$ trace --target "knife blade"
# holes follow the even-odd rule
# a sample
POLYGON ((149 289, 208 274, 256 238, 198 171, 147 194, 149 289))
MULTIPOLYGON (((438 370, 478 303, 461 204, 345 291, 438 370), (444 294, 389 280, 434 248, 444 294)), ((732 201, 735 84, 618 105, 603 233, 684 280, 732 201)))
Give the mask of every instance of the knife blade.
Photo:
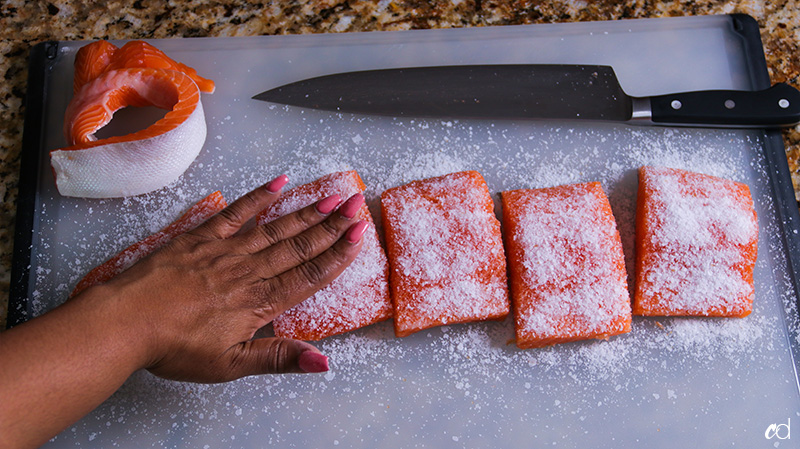
POLYGON ((770 128, 792 126, 800 123, 800 92, 787 84, 780 83, 762 91, 724 90, 711 90, 642 97, 633 97, 624 92, 612 67, 599 65, 517 64, 419 67, 348 72, 321 76, 291 83, 254 95, 254 99, 300 107, 359 114, 422 117, 455 117, 472 118, 586 120, 616 121, 651 125, 753 128, 770 128))

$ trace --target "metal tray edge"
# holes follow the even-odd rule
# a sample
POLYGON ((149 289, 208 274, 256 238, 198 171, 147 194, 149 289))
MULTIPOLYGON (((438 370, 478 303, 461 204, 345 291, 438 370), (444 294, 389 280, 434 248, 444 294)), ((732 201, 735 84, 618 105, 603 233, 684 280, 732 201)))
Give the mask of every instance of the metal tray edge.
MULTIPOLYGON (((794 291, 796 311, 800 311, 800 210, 796 199, 786 156, 783 138, 780 130, 764 130, 762 137, 764 141, 764 151, 769 169, 768 174, 776 204, 776 212, 780 221, 781 233, 786 253, 788 274, 794 291)), ((767 89, 771 84, 758 23, 753 17, 745 14, 730 14, 733 29, 742 36, 743 47, 754 90, 767 89)), ((788 341, 792 354, 796 386, 800 391, 800 348, 797 342, 798 335, 791 335, 793 327, 790 323, 786 323, 788 331, 787 338, 794 341, 788 341)))

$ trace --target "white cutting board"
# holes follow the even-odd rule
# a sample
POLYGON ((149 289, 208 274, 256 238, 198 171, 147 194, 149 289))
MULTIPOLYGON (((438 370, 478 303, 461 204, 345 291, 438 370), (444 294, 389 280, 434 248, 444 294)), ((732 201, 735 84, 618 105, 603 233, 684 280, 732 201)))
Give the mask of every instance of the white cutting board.
MULTIPOLYGON (((367 196, 377 220, 377 199, 381 190, 413 180, 465 169, 480 170, 493 191, 599 180, 610 196, 630 263, 637 168, 642 165, 665 165, 708 173, 748 183, 753 191, 761 228, 754 314, 742 320, 634 319, 633 333, 606 341, 575 343, 522 351, 507 343, 513 336, 512 322, 447 326, 396 339, 388 322, 318 343, 331 360, 332 371, 322 375, 256 377, 218 386, 171 383, 140 372, 102 406, 53 440, 50 447, 471 447, 724 447, 766 447, 765 431, 770 424, 800 423, 800 403, 789 341, 797 336, 797 317, 760 132, 645 128, 613 124, 399 119, 338 114, 285 107, 250 100, 254 94, 295 80, 342 71, 441 64, 560 63, 613 65, 624 89, 631 95, 651 95, 683 90, 752 88, 741 37, 733 30, 730 17, 715 17, 333 35, 158 40, 151 43, 217 82, 217 92, 203 96, 209 135, 201 155, 178 182, 158 192, 124 200, 84 200, 58 196, 44 157, 37 217, 41 232, 33 239, 33 310, 40 312, 64 300, 80 276, 118 251, 167 224, 195 201, 217 188, 230 200, 283 172, 297 185, 336 170, 357 169, 368 186, 367 196)), ((64 145, 60 121, 71 94, 72 60, 81 43, 63 43, 50 79, 44 152, 64 145)))

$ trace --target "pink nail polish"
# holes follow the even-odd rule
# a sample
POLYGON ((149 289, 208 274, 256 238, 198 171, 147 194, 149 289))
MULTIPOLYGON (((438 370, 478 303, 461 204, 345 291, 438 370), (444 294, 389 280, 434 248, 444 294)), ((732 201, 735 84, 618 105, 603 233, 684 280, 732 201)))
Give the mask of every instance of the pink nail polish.
POLYGON ((319 373, 329 371, 328 359, 325 355, 309 350, 307 350, 299 355, 298 364, 300 369, 307 373, 319 373))
POLYGON ((316 204, 316 208, 319 213, 326 215, 331 213, 341 202, 341 198, 338 194, 334 194, 325 198, 321 200, 316 204))
POLYGON ((284 174, 277 177, 271 181, 266 184, 265 187, 269 192, 274 193, 279 192, 288 182, 290 178, 284 174))
POLYGON ((353 218, 364 203, 364 197, 362 193, 357 193, 348 199, 342 206, 339 211, 342 216, 349 219, 353 218))
POLYGON ((369 226, 369 222, 365 220, 361 220, 350 227, 346 233, 345 237, 348 242, 352 243, 358 243, 365 233, 369 226))

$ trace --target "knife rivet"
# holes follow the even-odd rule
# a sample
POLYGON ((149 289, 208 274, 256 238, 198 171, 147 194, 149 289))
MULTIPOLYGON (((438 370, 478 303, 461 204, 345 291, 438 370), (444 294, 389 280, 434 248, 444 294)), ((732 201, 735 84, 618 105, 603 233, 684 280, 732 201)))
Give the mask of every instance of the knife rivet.
POLYGON ((724 106, 728 109, 733 109, 736 105, 734 101, 729 99, 724 102, 724 106))
POLYGON ((784 109, 788 108, 790 106, 790 102, 786 99, 780 99, 778 103, 779 107, 783 108, 784 109))
POLYGON ((678 100, 673 100, 671 103, 671 107, 676 110, 680 109, 682 107, 682 103, 678 100))

